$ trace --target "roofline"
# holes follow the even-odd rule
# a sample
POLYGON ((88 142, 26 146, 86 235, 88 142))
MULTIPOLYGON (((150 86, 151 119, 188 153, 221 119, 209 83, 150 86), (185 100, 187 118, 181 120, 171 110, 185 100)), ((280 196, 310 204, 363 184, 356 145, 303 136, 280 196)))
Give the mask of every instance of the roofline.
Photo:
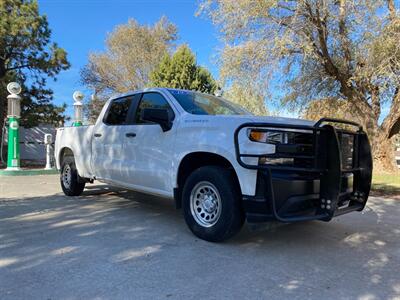
MULTIPOLYGON (((161 92, 159 91, 169 92, 169 90, 181 91, 192 92, 202 94, 210 95, 215 96, 215 95, 210 94, 197 91, 184 89, 174 88, 154 87, 148 87, 150 88, 146 88, 138 90, 131 91, 121 94, 117 94, 113 96, 112 96, 108 99, 111 100, 117 99, 123 97, 130 96, 138 93, 149 92, 157 92, 155 91, 161 92)), ((223 99, 225 98, 221 97, 219 97, 223 99)))
POLYGON ((167 88, 153 87, 148 87, 150 88, 145 88, 143 89, 126 92, 127 93, 116 94, 110 97, 109 100, 112 100, 120 98, 134 95, 138 93, 148 92, 157 91, 165 91, 169 90, 167 88))

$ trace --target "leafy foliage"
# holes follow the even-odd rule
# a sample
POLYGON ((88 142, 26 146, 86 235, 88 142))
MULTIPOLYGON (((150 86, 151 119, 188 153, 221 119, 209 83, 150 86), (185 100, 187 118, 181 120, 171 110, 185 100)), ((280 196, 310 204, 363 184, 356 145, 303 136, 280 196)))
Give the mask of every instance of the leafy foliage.
POLYGON ((142 26, 135 19, 130 19, 127 24, 117 26, 107 37, 105 51, 101 53, 91 53, 89 56, 89 62, 81 72, 82 82, 102 95, 109 95, 115 93, 123 93, 132 90, 143 88, 149 81, 149 75, 160 62, 164 55, 170 51, 177 36, 177 28, 164 17, 162 17, 159 21, 152 26, 142 26))
POLYGON ((156 69, 150 74, 150 85, 158 87, 166 87, 193 90, 212 94, 216 90, 217 85, 209 71, 202 67, 197 65, 195 56, 187 45, 181 45, 172 56, 165 54, 162 60, 156 69))
POLYGON ((306 119, 317 121, 323 116, 328 115, 333 118, 352 120, 361 124, 362 120, 353 114, 351 108, 351 104, 344 100, 340 100, 333 98, 325 98, 327 99, 322 99, 311 101, 307 106, 302 112, 302 116, 306 119))
POLYGON ((204 0, 200 7, 200 12, 208 14, 221 31, 225 45, 220 56, 222 79, 233 82, 240 81, 244 78, 253 83, 261 93, 265 91, 274 92, 278 83, 283 93, 282 102, 296 109, 305 109, 311 102, 329 98, 348 102, 353 116, 360 119, 367 129, 373 144, 374 155, 377 162, 389 168, 394 168, 393 154, 389 149, 390 138, 400 130, 400 20, 397 14, 394 0, 363 1, 359 0, 281 0, 254 1, 250 0, 204 0), (381 109, 385 103, 390 106, 390 110, 381 123, 381 109))
POLYGON ((249 111, 254 114, 263 116, 268 114, 268 112, 265 105, 264 96, 257 92, 257 90, 253 89, 251 85, 245 85, 235 82, 232 86, 231 85, 225 93, 224 92, 224 97, 229 100, 236 103, 245 108, 249 111))

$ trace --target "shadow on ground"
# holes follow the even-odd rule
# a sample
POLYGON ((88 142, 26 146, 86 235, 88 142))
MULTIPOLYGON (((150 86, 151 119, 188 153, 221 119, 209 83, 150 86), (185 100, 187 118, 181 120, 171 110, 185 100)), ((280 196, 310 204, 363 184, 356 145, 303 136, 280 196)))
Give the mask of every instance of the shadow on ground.
POLYGON ((386 299, 400 297, 400 276, 398 272, 400 265, 400 202, 389 199, 372 198, 365 212, 342 216, 329 223, 311 222, 288 225, 269 224, 251 231, 247 225, 239 235, 226 243, 214 244, 197 239, 187 229, 180 211, 174 209, 173 201, 102 186, 89 187, 81 197, 66 197, 60 194, 37 197, 0 199, 0 299, 121 298, 170 298, 210 298, 214 299, 267 298, 333 298, 386 299))
POLYGON ((383 183, 374 183, 372 186, 372 195, 380 197, 390 198, 400 200, 400 188, 399 186, 383 183))

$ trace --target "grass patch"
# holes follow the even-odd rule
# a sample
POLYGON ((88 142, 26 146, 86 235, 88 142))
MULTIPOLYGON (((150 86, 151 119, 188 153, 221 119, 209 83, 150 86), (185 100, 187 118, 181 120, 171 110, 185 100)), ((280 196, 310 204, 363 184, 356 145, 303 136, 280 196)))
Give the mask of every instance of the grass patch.
POLYGON ((381 195, 399 195, 400 197, 400 172, 396 172, 398 173, 374 173, 373 175, 372 186, 372 191, 377 193, 381 195))

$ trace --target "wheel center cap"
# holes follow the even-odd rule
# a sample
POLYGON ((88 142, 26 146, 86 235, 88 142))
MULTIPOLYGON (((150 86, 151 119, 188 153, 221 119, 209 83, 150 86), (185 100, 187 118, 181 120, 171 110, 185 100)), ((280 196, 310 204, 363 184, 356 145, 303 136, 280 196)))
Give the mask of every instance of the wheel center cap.
POLYGON ((204 199, 203 206, 205 210, 209 213, 215 210, 215 201, 214 201, 212 196, 206 196, 204 199))

